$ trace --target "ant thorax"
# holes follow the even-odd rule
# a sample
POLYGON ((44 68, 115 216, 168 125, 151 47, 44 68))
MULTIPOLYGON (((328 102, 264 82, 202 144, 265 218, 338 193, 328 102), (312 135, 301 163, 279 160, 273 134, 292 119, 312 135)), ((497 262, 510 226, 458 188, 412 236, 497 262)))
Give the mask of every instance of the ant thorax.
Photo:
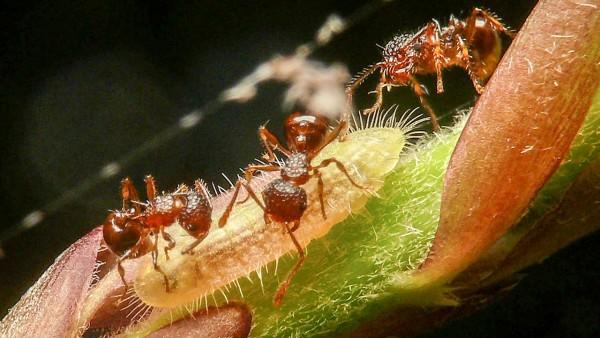
POLYGON ((192 235, 195 236, 206 231, 210 228, 212 208, 208 199, 203 195, 195 191, 190 191, 185 195, 187 204, 177 217, 177 220, 182 227, 192 235))
POLYGON ((187 202, 187 204, 183 210, 180 216, 192 216, 196 214, 200 213, 204 210, 210 208, 210 205, 207 199, 203 196, 193 191, 191 191, 186 194, 185 198, 187 202))
POLYGON ((174 211, 179 211, 186 207, 187 203, 187 199, 186 196, 177 194, 167 194, 156 197, 152 203, 153 207, 153 212, 158 213, 170 213, 174 211))
POLYGON ((305 184, 309 177, 308 172, 309 159, 305 153, 292 153, 289 158, 286 159, 283 166, 281 168, 281 175, 283 179, 288 180, 292 182, 297 185, 305 184))
POLYGON ((186 196, 173 194, 164 194, 159 196, 158 196, 153 200, 149 202, 149 206, 144 215, 145 223, 147 226, 156 228, 173 223, 181 211, 181 210, 185 208, 187 204, 186 196))

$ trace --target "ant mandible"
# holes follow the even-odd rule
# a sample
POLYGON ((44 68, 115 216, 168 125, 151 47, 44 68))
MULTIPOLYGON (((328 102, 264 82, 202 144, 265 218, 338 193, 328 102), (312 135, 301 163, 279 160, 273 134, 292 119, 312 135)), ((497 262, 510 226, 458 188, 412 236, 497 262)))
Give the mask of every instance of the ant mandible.
POLYGON ((300 220, 307 207, 307 193, 301 186, 308 182, 310 178, 316 177, 318 181, 318 193, 323 218, 327 219, 323 198, 323 181, 319 170, 331 164, 335 164, 340 171, 347 177, 351 184, 361 189, 365 189, 352 179, 344 165, 334 157, 326 159, 316 166, 311 165, 311 161, 316 157, 323 148, 337 138, 341 131, 347 129, 346 121, 341 121, 335 129, 330 131, 328 120, 322 116, 293 113, 286 120, 284 125, 287 144, 287 148, 282 145, 277 138, 264 126, 259 127, 258 133, 267 153, 264 158, 271 164, 261 165, 250 165, 244 170, 245 181, 238 180, 231 200, 219 221, 219 226, 223 227, 227 221, 238 196, 239 190, 243 186, 251 198, 263 209, 265 225, 274 222, 282 224, 284 232, 288 233, 299 254, 298 260, 286 279, 279 287, 274 298, 274 304, 279 307, 291 281, 304 263, 305 257, 304 250, 294 235, 294 231, 300 227, 300 220), (249 184, 255 171, 280 171, 281 177, 273 180, 262 190, 262 203, 249 184), (275 149, 287 157, 282 165, 277 162, 274 153, 275 149))
POLYGON ((510 29, 501 23, 500 19, 488 11, 474 7, 469 17, 463 21, 451 16, 447 27, 441 27, 438 21, 434 19, 415 34, 405 34, 397 35, 383 47, 383 60, 368 67, 358 74, 347 86, 346 91, 351 108, 353 94, 366 78, 379 69, 381 73, 381 77, 375 90, 376 100, 372 107, 363 111, 365 115, 378 110, 382 104, 383 88, 389 89, 394 86, 411 86, 424 108, 430 116, 434 130, 440 130, 436 115, 426 99, 427 89, 416 79, 415 75, 435 73, 437 78, 437 94, 444 92, 442 76, 442 69, 457 66, 466 70, 478 94, 482 93, 484 89, 482 84, 494 71, 499 61, 501 52, 501 42, 498 32, 503 33, 511 38, 515 35, 510 29))
POLYGON ((119 274, 123 283, 127 289, 122 262, 126 259, 132 259, 140 257, 150 252, 155 270, 161 273, 164 279, 166 291, 170 291, 168 278, 164 272, 158 265, 158 239, 160 234, 167 244, 164 248, 165 257, 169 259, 168 252, 175 247, 175 240, 163 229, 177 221, 185 231, 197 240, 181 253, 190 253, 206 236, 210 228, 212 208, 207 194, 201 181, 196 180, 193 191, 184 185, 180 185, 176 191, 171 193, 166 193, 156 196, 156 187, 154 179, 150 174, 145 177, 147 202, 140 202, 138 193, 132 181, 128 178, 121 180, 121 195, 123 203, 122 209, 110 213, 103 224, 103 234, 104 240, 110 250, 118 256, 117 265, 119 274), (151 242, 150 237, 155 239, 151 242))

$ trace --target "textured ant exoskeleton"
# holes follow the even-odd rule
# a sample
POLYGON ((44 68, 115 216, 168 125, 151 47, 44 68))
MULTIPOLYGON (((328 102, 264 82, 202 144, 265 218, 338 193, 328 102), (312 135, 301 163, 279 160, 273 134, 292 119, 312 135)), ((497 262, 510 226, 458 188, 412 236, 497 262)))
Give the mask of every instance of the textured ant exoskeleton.
POLYGON ((264 211, 264 219, 266 224, 277 222, 283 224, 284 232, 288 233, 299 254, 299 259, 284 281, 279 287, 274 298, 274 305, 279 306, 291 281, 303 264, 305 259, 304 250, 293 233, 300 225, 300 220, 307 207, 307 197, 306 192, 301 186, 308 182, 310 178, 314 177, 318 178, 318 192, 323 218, 327 219, 323 198, 323 181, 319 170, 331 164, 335 164, 340 171, 347 177, 351 184, 359 188, 364 189, 353 180, 343 164, 334 158, 326 159, 314 167, 311 162, 323 148, 337 138, 341 131, 346 129, 346 121, 342 121, 335 129, 330 131, 327 119, 321 116, 306 115, 299 113, 293 113, 285 120, 285 129, 287 148, 282 145, 277 138, 264 126, 259 127, 259 136, 267 152, 265 159, 272 164, 262 165, 249 165, 245 170, 245 181, 238 180, 231 200, 219 221, 221 228, 225 225, 235 203, 240 189, 243 185, 249 195, 264 211), (257 196, 249 184, 255 171, 280 171, 281 177, 273 180, 262 191, 262 202, 257 196), (274 153, 275 149, 287 156, 283 164, 277 163, 274 153))
POLYGON ((147 202, 140 202, 137 190, 130 179, 126 178, 121 181, 121 193, 123 205, 121 210, 111 212, 103 224, 103 236, 108 248, 119 257, 117 261, 118 271, 123 283, 127 288, 122 261, 126 259, 133 259, 151 252, 154 269, 163 275, 167 292, 169 291, 169 284, 167 276, 157 264, 159 233, 168 244, 164 247, 164 252, 167 259, 169 250, 173 249, 176 241, 163 229, 177 221, 190 235, 196 238, 195 242, 182 252, 187 254, 206 237, 210 228, 212 208, 207 194, 201 181, 197 179, 193 191, 184 185, 179 186, 175 192, 162 194, 157 197, 154 178, 149 175, 145 177, 147 202), (154 241, 149 240, 152 236, 154 241))
POLYGON ((483 83, 494 71, 500 59, 502 45, 498 32, 503 33, 512 38, 514 34, 511 30, 501 23, 500 19, 488 11, 474 7, 469 17, 464 20, 460 20, 451 15, 448 26, 442 28, 437 20, 433 20, 416 33, 396 35, 383 49, 383 60, 365 69, 354 78, 348 85, 346 91, 351 106, 353 93, 369 75, 379 69, 381 73, 381 77, 375 91, 377 96, 374 105, 370 108, 363 111, 364 114, 369 114, 379 109, 382 104, 383 89, 395 86, 405 86, 410 85, 424 108, 430 116, 434 130, 439 130, 439 124, 433 110, 425 98, 428 90, 416 79, 415 75, 435 73, 437 78, 437 93, 443 93, 442 69, 457 66, 466 70, 478 94, 483 92, 483 83))

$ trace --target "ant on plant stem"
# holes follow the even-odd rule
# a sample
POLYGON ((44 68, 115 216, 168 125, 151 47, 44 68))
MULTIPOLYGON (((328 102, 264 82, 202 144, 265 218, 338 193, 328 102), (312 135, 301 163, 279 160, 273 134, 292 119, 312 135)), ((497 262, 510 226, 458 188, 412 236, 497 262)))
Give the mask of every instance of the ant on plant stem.
POLYGON ((451 15, 447 26, 442 28, 437 20, 433 20, 415 34, 398 34, 383 47, 383 60, 368 67, 359 73, 355 77, 347 86, 346 90, 350 108, 352 104, 352 96, 356 89, 364 82, 366 78, 379 69, 382 75, 375 90, 376 100, 372 107, 363 111, 365 115, 372 113, 379 109, 382 104, 383 89, 398 86, 411 86, 424 108, 429 114, 434 130, 439 130, 439 124, 435 114, 425 97, 428 93, 426 88, 416 79, 415 75, 435 73, 437 78, 437 94, 444 92, 442 76, 442 69, 457 66, 466 70, 478 94, 484 91, 483 82, 488 79, 495 69, 500 59, 502 45, 498 32, 503 33, 512 39, 514 33, 493 14, 480 8, 473 8, 469 17, 462 21, 451 15))
POLYGON ((281 305, 282 300, 291 281, 304 263, 305 257, 304 250, 294 235, 294 231, 300 227, 300 220, 307 207, 307 193, 301 186, 308 182, 310 178, 316 177, 318 181, 318 191, 321 210, 324 220, 327 217, 323 200, 323 181, 319 170, 331 164, 335 164, 340 171, 347 177, 351 184, 361 189, 365 189, 352 179, 344 165, 334 157, 326 159, 316 166, 311 165, 311 161, 316 157, 323 148, 337 138, 341 131, 346 129, 348 123, 343 119, 335 129, 330 131, 328 120, 322 116, 293 113, 286 120, 284 126, 286 136, 287 148, 282 145, 277 138, 264 126, 259 127, 258 134, 267 152, 265 159, 272 164, 260 165, 249 165, 244 172, 245 180, 238 180, 231 200, 219 221, 219 226, 224 227, 236 201, 240 188, 244 187, 250 197, 263 209, 265 225, 274 222, 282 224, 284 232, 288 233, 299 254, 298 262, 289 273, 286 279, 279 287, 274 298, 275 307, 281 305), (262 191, 262 202, 258 197, 249 184, 255 171, 279 171, 281 176, 268 184, 262 191), (277 163, 274 153, 275 149, 287 157, 283 164, 277 163))
POLYGON ((145 177, 147 202, 140 202, 138 193, 132 181, 128 178, 121 180, 121 195, 123 203, 122 209, 110 213, 103 224, 103 238, 109 249, 118 256, 117 265, 119 274, 123 283, 127 289, 122 260, 138 258, 150 252, 155 270, 163 275, 166 291, 170 290, 167 276, 158 265, 158 238, 160 234, 167 244, 164 248, 165 257, 169 260, 169 251, 174 248, 176 243, 170 235, 163 229, 176 222, 192 236, 196 238, 195 242, 181 253, 189 253, 207 236, 211 223, 212 206, 209 201, 209 196, 205 190, 202 181, 197 180, 194 185, 194 189, 190 190, 186 185, 180 185, 175 192, 166 193, 156 196, 156 187, 154 179, 150 174, 145 177), (150 237, 155 239, 151 242, 150 237))

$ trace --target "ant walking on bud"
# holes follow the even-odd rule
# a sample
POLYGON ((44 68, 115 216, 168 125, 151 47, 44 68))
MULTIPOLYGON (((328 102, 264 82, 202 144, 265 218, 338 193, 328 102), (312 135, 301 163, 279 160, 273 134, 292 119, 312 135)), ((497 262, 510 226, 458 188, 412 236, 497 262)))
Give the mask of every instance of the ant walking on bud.
POLYGON ((288 233, 299 254, 297 263, 289 273, 286 279, 279 287, 274 298, 275 307, 280 305, 290 283, 305 261, 305 251, 294 235, 294 231, 300 227, 300 220, 307 207, 307 193, 302 187, 312 177, 317 177, 319 198, 323 219, 327 218, 323 197, 323 180, 319 170, 333 163, 347 177, 351 184, 360 189, 365 189, 352 179, 344 165, 334 157, 323 160, 320 164, 314 166, 310 163, 320 152, 327 145, 337 138, 341 131, 346 129, 347 121, 341 121, 335 129, 330 131, 328 120, 320 115, 315 116, 298 113, 293 113, 286 119, 285 129, 287 148, 280 143, 276 136, 263 126, 258 129, 259 136, 266 150, 266 160, 272 164, 262 165, 249 165, 245 170, 245 180, 238 180, 231 200, 219 221, 219 226, 222 227, 226 224, 237 198, 240 188, 244 187, 250 197, 263 209, 265 223, 277 222, 283 225, 284 231, 288 233), (262 202, 258 197, 249 184, 255 171, 279 171, 281 176, 268 184, 262 191, 262 202), (275 149, 287 157, 283 164, 277 163, 274 153, 275 149))
POLYGON ((212 208, 210 203, 209 196, 200 180, 196 180, 193 191, 185 185, 180 185, 175 192, 156 195, 156 185, 153 177, 149 175, 145 177, 147 202, 140 202, 138 193, 132 181, 128 178, 121 180, 121 195, 123 203, 122 209, 110 213, 103 224, 103 234, 104 240, 110 250, 118 256, 117 265, 119 274, 123 283, 127 288, 122 261, 143 256, 149 252, 151 252, 154 269, 162 274, 167 292, 170 290, 168 278, 158 264, 158 246, 159 234, 167 243, 164 250, 166 258, 169 259, 169 251, 175 247, 176 243, 170 235, 165 232, 165 228, 176 222, 192 236, 196 238, 195 242, 181 253, 190 253, 206 236, 210 228, 212 208))
POLYGON ((482 93, 484 89, 483 84, 494 71, 500 59, 502 44, 498 33, 502 33, 512 38, 515 34, 499 20, 494 14, 479 8, 473 8, 471 15, 462 21, 451 15, 448 26, 442 28, 437 20, 433 20, 416 33, 397 35, 383 47, 383 60, 368 67, 358 74, 347 86, 346 91, 351 108, 353 94, 366 78, 377 70, 381 72, 380 80, 375 90, 376 100, 372 107, 363 111, 365 115, 372 113, 379 109, 382 104, 383 89, 398 86, 410 86, 420 101, 422 106, 429 114, 434 130, 440 130, 436 115, 426 99, 427 90, 417 79, 415 75, 429 74, 436 73, 437 94, 444 92, 442 76, 442 69, 457 66, 466 70, 478 94, 482 93))

